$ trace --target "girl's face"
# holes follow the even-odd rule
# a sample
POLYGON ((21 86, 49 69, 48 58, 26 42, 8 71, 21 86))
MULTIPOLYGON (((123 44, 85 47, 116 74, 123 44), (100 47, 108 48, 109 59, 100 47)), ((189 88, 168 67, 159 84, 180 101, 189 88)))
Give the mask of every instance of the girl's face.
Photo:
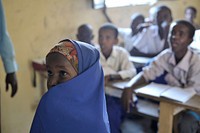
POLYGON ((47 81, 47 85, 48 89, 49 89, 54 86, 61 83, 65 82, 71 79, 76 76, 77 76, 77 73, 74 68, 67 59, 66 57, 59 53, 50 53, 46 58, 46 67, 48 75, 47 81))

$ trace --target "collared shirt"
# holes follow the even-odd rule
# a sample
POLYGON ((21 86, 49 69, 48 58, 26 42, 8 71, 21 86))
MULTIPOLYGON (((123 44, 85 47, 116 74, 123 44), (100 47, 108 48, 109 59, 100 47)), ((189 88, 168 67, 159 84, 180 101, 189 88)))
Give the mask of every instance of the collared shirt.
POLYGON ((124 47, 128 52, 129 50, 129 52, 133 49, 135 40, 139 37, 139 34, 137 34, 133 36, 132 37, 132 32, 130 28, 118 28, 119 34, 122 38, 124 43, 124 47))
POLYGON ((134 36, 131 35, 131 29, 124 29, 122 28, 118 29, 120 36, 122 36, 123 39, 125 44, 125 48, 129 51, 130 51, 134 48, 133 47, 137 48, 140 52, 147 54, 156 54, 162 51, 164 47, 164 40, 161 40, 159 36, 158 30, 158 26, 154 25, 147 28, 145 29, 141 32, 134 36))
POLYGON ((165 50, 153 59, 155 60, 151 62, 149 66, 143 68, 143 75, 146 80, 146 81, 153 80, 157 77, 161 75, 165 72, 167 72, 166 77, 165 75, 165 80, 169 85, 181 87, 187 89, 192 89, 196 92, 200 94, 200 81, 199 83, 200 75, 200 66, 199 68, 200 61, 200 57, 197 52, 193 52, 189 47, 187 52, 181 61, 177 64, 176 63, 174 53, 169 49, 165 50))
POLYGON ((3 7, 2 2, 2 0, 0 0, 0 21, 1 19, 0 24, 0 55, 2 59, 6 73, 11 73, 16 71, 17 69, 17 65, 15 59, 15 55, 13 47, 12 42, 6 29, 5 19, 3 7))
POLYGON ((124 48, 117 46, 113 46, 112 52, 110 56, 110 57, 107 58, 107 61, 106 59, 100 50, 100 61, 103 68, 104 74, 105 75, 114 74, 118 73, 122 78, 122 79, 131 78, 135 75, 136 75, 136 70, 132 62, 129 61, 129 54, 124 48))

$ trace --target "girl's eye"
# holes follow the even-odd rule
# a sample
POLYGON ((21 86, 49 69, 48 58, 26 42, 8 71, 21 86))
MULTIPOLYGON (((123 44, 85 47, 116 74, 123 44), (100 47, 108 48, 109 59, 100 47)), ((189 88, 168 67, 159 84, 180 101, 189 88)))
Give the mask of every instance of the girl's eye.
POLYGON ((60 71, 60 75, 61 77, 65 77, 69 74, 65 71, 60 71))
POLYGON ((47 70, 47 72, 48 76, 52 76, 54 74, 49 70, 47 70))

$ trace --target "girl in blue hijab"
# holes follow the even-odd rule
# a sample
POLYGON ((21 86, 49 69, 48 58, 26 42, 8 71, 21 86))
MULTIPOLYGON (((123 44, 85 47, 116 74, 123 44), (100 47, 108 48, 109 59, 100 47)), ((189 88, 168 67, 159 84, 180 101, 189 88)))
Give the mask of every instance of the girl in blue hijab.
POLYGON ((66 39, 60 42, 53 48, 49 52, 46 57, 46 68, 48 73, 48 77, 47 82, 48 92, 44 94, 39 104, 35 114, 30 133, 110 133, 108 118, 106 110, 104 91, 104 80, 103 72, 101 66, 99 62, 99 52, 92 46, 88 44, 81 42, 66 39))

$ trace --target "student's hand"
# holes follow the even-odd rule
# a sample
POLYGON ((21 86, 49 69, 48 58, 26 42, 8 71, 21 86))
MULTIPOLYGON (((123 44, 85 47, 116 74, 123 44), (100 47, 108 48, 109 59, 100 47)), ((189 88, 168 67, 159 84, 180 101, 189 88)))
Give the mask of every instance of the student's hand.
POLYGON ((140 32, 144 29, 149 27, 153 24, 151 23, 142 23, 138 25, 137 28, 138 32, 140 32))
POLYGON ((16 94, 18 87, 17 82, 17 78, 15 72, 13 73, 8 73, 6 76, 6 82, 5 80, 6 84, 6 91, 8 91, 9 87, 9 83, 11 86, 12 92, 11 93, 11 97, 14 97, 15 93, 16 94))
POLYGON ((168 32, 168 31, 170 27, 170 23, 166 21, 165 21, 161 23, 161 28, 162 26, 163 31, 168 32))
POLYGON ((110 80, 110 75, 106 75, 104 78, 105 85, 107 85, 110 80))
POLYGON ((128 113, 130 112, 130 106, 132 102, 132 96, 133 90, 130 88, 125 88, 123 91, 121 99, 122 105, 125 111, 128 113))

